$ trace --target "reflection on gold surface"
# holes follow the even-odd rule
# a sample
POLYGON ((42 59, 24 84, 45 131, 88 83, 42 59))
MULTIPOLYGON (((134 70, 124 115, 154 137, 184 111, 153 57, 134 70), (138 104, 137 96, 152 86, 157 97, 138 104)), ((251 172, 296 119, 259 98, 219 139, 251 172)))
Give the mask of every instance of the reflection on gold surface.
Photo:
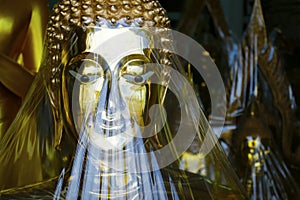
MULTIPOLYGON (((296 150, 300 140, 296 140, 299 130, 298 121, 295 116, 296 107, 294 98, 288 78, 285 73, 287 63, 283 62, 281 55, 282 50, 275 48, 274 44, 275 38, 268 31, 264 21, 264 15, 261 0, 253 0, 253 8, 249 23, 240 41, 236 41, 229 29, 222 10, 221 1, 217 0, 211 1, 203 1, 193 0, 186 3, 188 7, 181 20, 178 28, 191 36, 195 36, 201 45, 205 47, 216 60, 217 65, 224 79, 228 94, 227 98, 228 102, 226 120, 221 139, 227 143, 228 156, 233 160, 232 164, 237 167, 239 177, 246 188, 250 199, 293 199, 300 194, 295 182, 296 178, 292 176, 288 170, 300 171, 293 165, 299 165, 299 155, 296 150), (249 108, 253 105, 253 95, 261 106, 260 113, 267 120, 263 122, 262 117, 249 108), (190 26, 190 24, 199 24, 196 26, 190 26)), ((191 166, 196 161, 190 157, 191 166)), ((206 96, 204 96, 204 105, 208 105, 205 100, 206 96)), ((268 17, 269 21, 275 20, 268 17)))
POLYGON ((237 170, 240 178, 247 191, 250 198, 253 199, 292 199, 299 194, 299 190, 284 161, 272 136, 272 134, 266 123, 264 115, 261 111, 262 105, 255 99, 251 104, 238 124, 238 128, 233 137, 233 146, 235 150, 234 153, 236 155, 235 160, 237 163, 237 170))
POLYGON ((15 117, 21 103, 21 99, 24 97, 32 82, 34 75, 38 70, 41 61, 43 45, 43 38, 45 31, 48 12, 47 1, 42 0, 24 1, 19 0, 17 1, 2 1, 0 8, 0 91, 0 141, 2 138, 6 131, 15 117))
MULTIPOLYGON (((161 145, 167 146, 171 151, 170 156, 176 155, 176 144, 170 144, 176 132, 167 125, 174 122, 170 121, 162 130, 158 130, 149 137, 144 137, 143 128, 139 125, 155 122, 155 118, 151 118, 151 107, 156 104, 163 106, 173 99, 166 97, 167 87, 155 84, 150 77, 165 75, 167 67, 160 64, 171 64, 170 52, 163 49, 157 53, 149 38, 137 33, 139 29, 149 27, 167 28, 170 23, 165 11, 156 0, 110 0, 106 1, 96 0, 71 1, 63 0, 55 8, 47 29, 46 52, 42 66, 16 120, 9 130, 0 147, 0 197, 15 199, 29 198, 58 199, 174 199, 247 199, 220 146, 216 144, 206 158, 210 159, 210 171, 204 176, 191 173, 179 168, 180 159, 176 157, 173 163, 166 166, 158 166, 158 160, 167 159, 167 155, 154 154, 163 149, 161 145), (114 42, 108 37, 120 33, 126 33, 126 38, 114 42), (157 63, 157 68, 147 68, 144 64, 150 62, 157 63), (217 171, 221 176, 214 174, 217 171)), ((206 133, 207 121, 204 117, 192 124, 197 128, 197 142, 202 143, 205 134, 210 136, 208 142, 216 142, 212 132, 206 133)), ((201 111, 198 104, 188 105, 186 110, 201 111)), ((156 117, 165 117, 162 108, 156 117)), ((168 82, 168 76, 162 76, 163 81, 168 82)), ((163 41, 172 41, 167 38, 159 38, 163 41)), ((183 82, 178 88, 186 88, 183 82)), ((154 132, 159 124, 154 124, 154 132)))

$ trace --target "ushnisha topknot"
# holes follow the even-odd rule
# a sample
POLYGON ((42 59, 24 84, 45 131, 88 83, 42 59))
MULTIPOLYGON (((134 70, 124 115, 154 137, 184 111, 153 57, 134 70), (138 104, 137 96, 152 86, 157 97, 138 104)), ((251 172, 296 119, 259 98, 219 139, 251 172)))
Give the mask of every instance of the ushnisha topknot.
POLYGON ((47 36, 50 43, 55 42, 55 40, 64 40, 64 32, 68 32, 72 26, 84 26, 115 27, 127 27, 131 26, 136 27, 156 27, 165 28, 170 26, 170 21, 165 11, 157 0, 83 0, 79 1, 71 0, 63 0, 53 8, 53 12, 50 18, 47 30, 47 36))
POLYGON ((170 28, 170 21, 165 11, 157 0, 80 0, 62 0, 53 8, 53 12, 49 20, 46 34, 47 36, 47 49, 48 65, 60 62, 61 44, 66 40, 66 36, 72 28, 77 27, 93 26, 113 28, 124 27, 145 27, 170 28))

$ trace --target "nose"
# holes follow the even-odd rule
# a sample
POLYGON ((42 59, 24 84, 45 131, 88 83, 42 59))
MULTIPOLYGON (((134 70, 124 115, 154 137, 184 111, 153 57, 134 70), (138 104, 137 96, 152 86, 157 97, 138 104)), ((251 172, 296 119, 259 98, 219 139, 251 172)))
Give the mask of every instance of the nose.
POLYGON ((115 106, 116 105, 111 105, 113 106, 109 106, 108 109, 108 114, 110 115, 114 115, 115 114, 117 110, 115 106))
POLYGON ((120 118, 120 115, 123 109, 125 104, 120 92, 120 90, 118 84, 117 78, 113 77, 110 79, 105 81, 104 85, 99 97, 96 111, 96 115, 98 115, 98 119, 100 118, 99 117, 112 120, 113 119, 120 118))
POLYGON ((105 134, 109 136, 117 135, 126 129, 126 125, 125 118, 123 113, 123 109, 125 109, 125 102, 122 97, 120 91, 118 84, 117 79, 112 78, 105 81, 104 87, 100 94, 96 111, 94 118, 94 127, 96 132, 99 133, 105 134))
POLYGON ((112 97, 110 96, 108 101, 107 108, 105 112, 107 117, 110 118, 112 118, 116 117, 116 114, 118 110, 120 110, 120 108, 118 109, 116 106, 117 101, 116 99, 112 99, 112 97))

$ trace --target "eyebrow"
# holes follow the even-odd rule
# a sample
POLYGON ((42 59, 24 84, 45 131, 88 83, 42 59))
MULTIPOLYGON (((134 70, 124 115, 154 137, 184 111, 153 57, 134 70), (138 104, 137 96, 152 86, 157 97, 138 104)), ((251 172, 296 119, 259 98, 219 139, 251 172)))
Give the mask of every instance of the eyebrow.
MULTIPOLYGON (((110 70, 109 64, 107 62, 104 57, 101 56, 101 55, 94 52, 83 52, 70 59, 67 65, 68 66, 70 66, 75 63, 82 60, 87 59, 89 59, 98 62, 103 69, 104 73, 108 70, 110 70)), ((123 65, 123 63, 126 63, 132 59, 128 59, 131 57, 133 57, 133 59, 140 59, 143 60, 151 62, 150 61, 150 60, 146 55, 142 54, 131 54, 124 57, 118 61, 115 67, 115 69, 119 69, 116 71, 120 70, 123 65)))
POLYGON ((109 66, 105 59, 100 55, 96 53, 92 52, 83 52, 70 59, 67 65, 68 66, 70 66, 75 63, 79 61, 81 61, 85 59, 88 60, 92 60, 100 64, 100 65, 103 69, 104 72, 109 69, 109 66))
POLYGON ((138 59, 143 60, 149 62, 150 62, 150 59, 146 56, 142 54, 132 54, 128 55, 124 57, 120 60, 118 61, 117 66, 119 67, 123 66, 121 65, 124 64, 129 63, 127 62, 135 59, 137 60, 138 59), (132 59, 128 59, 131 57, 133 57, 132 59))

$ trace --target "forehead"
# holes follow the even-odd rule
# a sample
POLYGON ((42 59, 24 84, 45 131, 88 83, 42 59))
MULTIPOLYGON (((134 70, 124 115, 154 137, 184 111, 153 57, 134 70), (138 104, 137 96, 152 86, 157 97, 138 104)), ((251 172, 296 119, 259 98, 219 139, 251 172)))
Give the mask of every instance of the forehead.
POLYGON ((88 52, 100 55, 105 60, 112 70, 117 64, 121 59, 129 55, 136 54, 144 54, 144 49, 149 48, 150 44, 150 40, 145 33, 146 32, 138 28, 127 27, 123 28, 98 28, 88 27, 83 34, 79 35, 80 38, 72 42, 72 47, 76 49, 77 54, 88 53, 88 52), (82 47, 79 49, 76 47, 82 47), (82 43, 84 44, 77 44, 82 43))

